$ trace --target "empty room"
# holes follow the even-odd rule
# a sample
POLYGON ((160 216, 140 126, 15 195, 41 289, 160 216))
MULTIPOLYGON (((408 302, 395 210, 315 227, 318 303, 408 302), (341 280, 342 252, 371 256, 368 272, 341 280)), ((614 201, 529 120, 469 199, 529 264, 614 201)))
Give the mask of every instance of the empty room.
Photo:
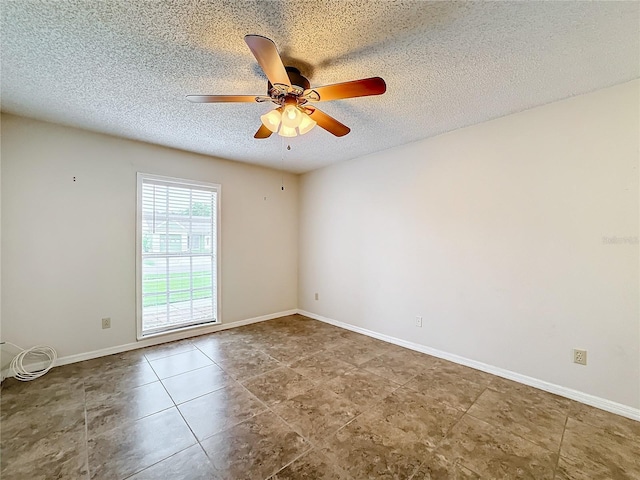
POLYGON ((5 0, 0 3, 0 369, 0 477, 4 480, 323 480, 429 479, 640 480, 640 1, 505 1, 501 2, 282 0, 154 1, 130 0, 5 0))

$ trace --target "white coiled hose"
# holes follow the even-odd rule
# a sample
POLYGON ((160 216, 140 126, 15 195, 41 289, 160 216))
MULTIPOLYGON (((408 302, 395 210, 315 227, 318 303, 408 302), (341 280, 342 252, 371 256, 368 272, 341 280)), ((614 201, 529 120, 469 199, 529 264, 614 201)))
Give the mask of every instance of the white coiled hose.
POLYGON ((16 379, 23 381, 31 381, 44 375, 53 367, 57 357, 56 351, 51 346, 35 346, 28 349, 24 349, 10 342, 3 342, 20 350, 20 352, 11 360, 10 367, 13 372, 16 379), (36 370, 30 370, 24 365, 27 358, 32 365, 35 365, 36 370))

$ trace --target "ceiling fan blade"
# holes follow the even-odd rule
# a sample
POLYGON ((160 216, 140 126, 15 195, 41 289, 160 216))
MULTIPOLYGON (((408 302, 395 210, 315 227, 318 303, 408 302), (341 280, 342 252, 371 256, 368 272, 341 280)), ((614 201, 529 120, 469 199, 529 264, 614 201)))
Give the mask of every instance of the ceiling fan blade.
POLYGON ((310 107, 306 109, 308 114, 317 124, 317 125, 338 137, 342 137, 350 132, 350 128, 325 113, 314 107, 310 107))
POLYGON ((245 41, 272 85, 280 84, 290 86, 291 83, 280 56, 273 41, 265 37, 258 35, 245 35, 245 41))
POLYGON ((187 95, 186 98, 190 101, 196 103, 214 103, 237 102, 257 102, 257 96, 245 95, 187 95))
MULTIPOLYGON (((311 92, 315 91, 319 96, 319 100, 315 101, 327 101, 365 96, 378 95, 385 93, 386 89, 386 83, 381 77, 374 77, 364 79, 341 83, 315 88, 307 91, 311 92)), ((314 97, 308 99, 314 101, 314 97)))
POLYGON ((267 128, 264 124, 261 124, 261 125, 257 132, 255 133, 254 138, 258 139, 262 139, 267 138, 272 134, 272 131, 267 128))

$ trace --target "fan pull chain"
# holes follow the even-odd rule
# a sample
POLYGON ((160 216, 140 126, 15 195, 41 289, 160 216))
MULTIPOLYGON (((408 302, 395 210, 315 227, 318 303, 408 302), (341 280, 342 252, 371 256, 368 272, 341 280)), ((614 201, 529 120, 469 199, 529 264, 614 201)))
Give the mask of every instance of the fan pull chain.
MULTIPOLYGON (((284 170, 283 165, 281 165, 282 169, 281 168, 282 182, 282 189, 284 192, 284 170)), ((290 151, 291 149, 291 145, 287 145, 287 150, 290 151)))
POLYGON ((281 142, 281 190, 283 191, 285 190, 284 185, 284 175, 283 171, 284 165, 284 137, 280 136, 281 142))

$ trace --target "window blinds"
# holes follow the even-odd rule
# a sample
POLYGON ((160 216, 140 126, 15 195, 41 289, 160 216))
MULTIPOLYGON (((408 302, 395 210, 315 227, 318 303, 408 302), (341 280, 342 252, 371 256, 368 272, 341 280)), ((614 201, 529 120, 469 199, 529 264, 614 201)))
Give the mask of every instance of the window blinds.
POLYGON ((142 177, 140 226, 141 242, 141 271, 142 335, 198 324, 217 322, 217 244, 217 205, 219 192, 218 188, 190 184, 185 182, 142 177))

